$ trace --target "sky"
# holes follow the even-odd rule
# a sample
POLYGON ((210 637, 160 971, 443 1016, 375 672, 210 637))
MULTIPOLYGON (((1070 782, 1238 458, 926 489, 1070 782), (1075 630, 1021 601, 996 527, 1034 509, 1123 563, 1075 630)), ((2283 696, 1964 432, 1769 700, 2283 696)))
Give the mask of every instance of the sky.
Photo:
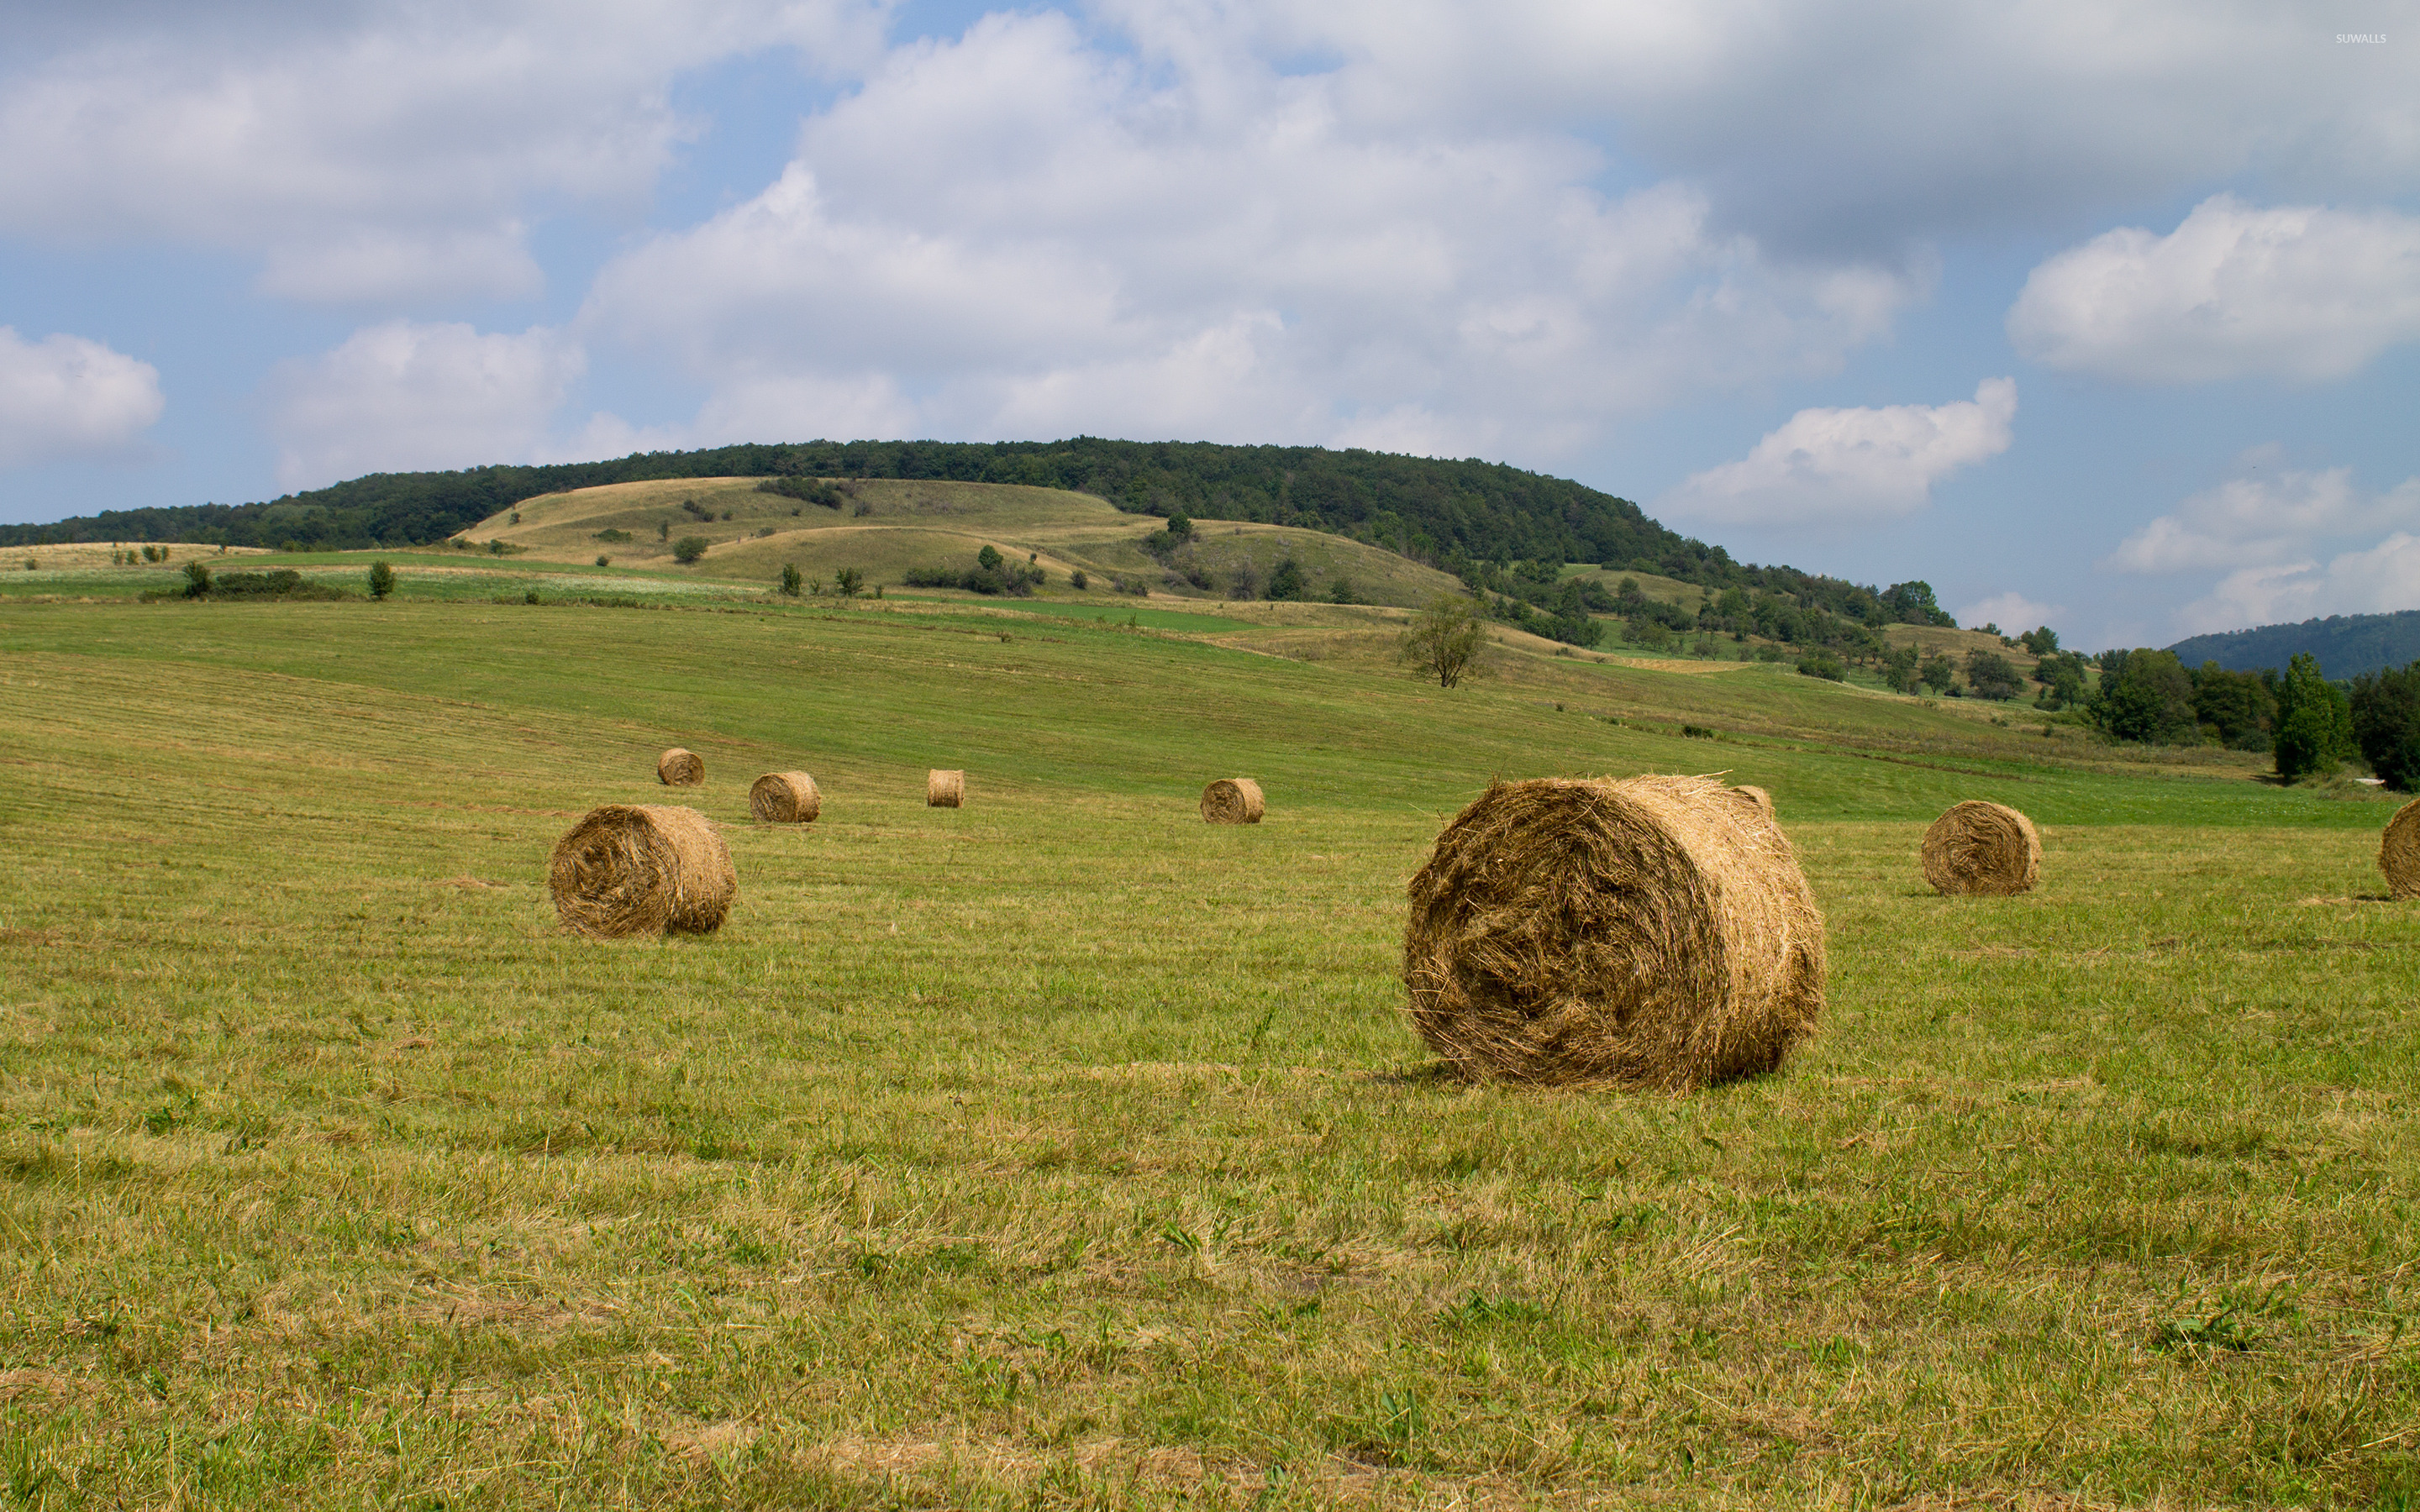
POLYGON ((1921 577, 1963 624, 2048 625, 2086 650, 2319 615, 2420 607, 2420 2, 1711 0, 1691 7, 1559 0, 1111 0, 1010 9, 940 0, 220 0, 19 1, 0 39, 0 522, 42 521, 110 508, 256 501, 373 471, 582 459, 747 440, 1113 438, 1349 446, 1499 461, 1589 483, 1733 553, 1880 584, 1921 577))

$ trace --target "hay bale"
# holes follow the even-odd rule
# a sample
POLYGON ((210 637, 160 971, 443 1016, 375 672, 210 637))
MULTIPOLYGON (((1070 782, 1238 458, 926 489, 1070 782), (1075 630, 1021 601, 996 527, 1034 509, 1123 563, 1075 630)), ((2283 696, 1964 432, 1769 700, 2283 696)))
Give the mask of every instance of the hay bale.
POLYGON ((593 810, 558 841, 551 857, 550 883, 561 922, 568 929, 599 938, 666 932, 709 933, 721 926, 737 894, 737 878, 729 852, 716 827, 694 809, 669 806, 609 805, 593 810))
POLYGON ((820 811, 820 794, 812 775, 797 770, 762 775, 752 786, 749 797, 751 810, 757 821, 768 824, 803 824, 814 822, 820 811))
POLYGON ((1261 823, 1265 811, 1264 795, 1255 780, 1238 778, 1215 780, 1203 790, 1200 806, 1202 819, 1207 823, 1220 825, 1251 825, 1261 823))
POLYGON ((928 770, 927 786, 927 807, 956 809, 962 807, 965 789, 965 773, 961 770, 928 770))
POLYGON ((696 785, 702 782, 705 769, 702 758, 684 748, 675 747, 664 751, 659 760, 658 774, 660 784, 674 786, 696 785))
POLYGON ((2382 833, 2379 864, 2389 885, 2391 896, 2397 901, 2420 900, 2420 798, 2402 806, 2391 819, 2382 833))
POLYGON ((1775 817, 1774 802, 1768 791, 1758 786, 1743 784, 1730 789, 1734 795, 1750 803, 1768 820, 1775 817))
POLYGON ((2027 816, 2009 807, 1975 799, 1957 804, 1941 815, 1926 832, 1921 845, 1921 862, 1926 880, 1941 893, 1954 895, 2013 895, 2031 890, 2038 882, 2041 853, 2038 831, 2027 816))
POLYGON ((1679 1091, 1773 1069, 1812 1029, 1823 1010, 1825 965, 1823 919, 1787 839, 1762 810, 1711 778, 1645 776, 1619 780, 1540 779, 1493 785, 1441 832, 1431 858, 1411 882, 1404 965, 1413 1022, 1430 1046, 1465 1072, 1545 1085, 1616 1086, 1679 1091))

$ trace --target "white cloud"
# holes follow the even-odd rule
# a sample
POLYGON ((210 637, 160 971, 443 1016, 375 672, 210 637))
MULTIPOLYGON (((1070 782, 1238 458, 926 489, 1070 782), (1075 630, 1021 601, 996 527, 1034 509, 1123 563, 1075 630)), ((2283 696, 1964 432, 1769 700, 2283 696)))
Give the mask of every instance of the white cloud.
POLYGON ((854 65, 878 54, 879 6, 860 0, 434 0, 408 8, 163 8, 134 24, 99 6, 80 24, 53 23, 49 52, 0 79, 0 214, 14 234, 75 242, 160 239, 262 255, 264 291, 301 300, 375 302, 532 292, 538 280, 524 234, 532 208, 581 205, 641 208, 658 176, 698 128, 673 109, 668 91, 677 74, 723 57, 776 46, 800 47, 814 59, 854 65))
POLYGON ((1654 172, 1683 175, 1709 191, 1720 224, 1749 229, 1777 247, 1876 250, 1997 227, 2033 226, 2255 171, 2294 195, 2326 198, 2399 195, 2420 173, 2420 92, 2391 49, 2334 46, 2340 22, 2306 5, 2244 0, 2035 0, 2020 6, 1937 6, 1918 0, 1715 0, 1682 8, 1642 0, 1506 0, 1480 7, 1458 0, 1236 0, 1208 10, 1114 0, 1110 8, 1152 47, 1178 54, 1212 28, 1228 46, 1340 61, 1341 94, 1357 121, 1563 128, 1575 122, 1615 122, 1626 153, 1654 172))
POLYGON ((2006 320, 2009 336, 2023 354, 2054 366, 2144 383, 2194 383, 2260 373, 2312 382, 2345 378, 2394 345, 2420 338, 2420 219, 2383 211, 2354 213, 2305 207, 2258 210, 2223 193, 2203 202, 2166 238, 2138 227, 2112 231, 2049 259, 2034 270, 2006 320))
POLYGON ((1776 265, 1749 239, 1711 230, 1704 197, 1679 184, 1611 197, 1590 187, 1603 159, 1576 139, 1537 132, 1365 131, 1345 117, 1333 76, 1285 74, 1260 56, 1207 46, 1138 63, 1090 45, 1063 15, 988 16, 959 39, 901 48, 864 88, 807 123, 796 160, 765 193, 693 229, 653 238, 603 270, 580 320, 582 332, 672 357, 736 410, 738 392, 783 379, 828 389, 890 380, 880 413, 926 435, 1133 434, 1500 449, 1544 462, 1592 438, 1606 417, 1767 377, 1829 372, 1925 290, 1927 273, 1858 263, 1776 265))
POLYGON ((2016 592, 2006 592, 1973 602, 1956 610, 1954 616, 1961 625, 1977 629, 1988 625, 1997 625, 2004 635, 2016 636, 2038 626, 2057 625, 2067 612, 2066 606, 2040 603, 2016 592))
POLYGON ((1693 474, 1661 502, 1674 516, 1720 523, 1825 525, 1902 517, 1926 506, 1933 486, 1954 471, 1994 456, 2009 448, 2017 403, 2013 379, 1993 378, 1979 383, 1974 399, 1935 406, 1804 409, 1761 440, 1745 458, 1693 474))
POLYGON ((2420 606, 2420 475, 2381 492, 2362 488, 2349 468, 2305 471, 2277 467, 2278 449, 2265 446, 2245 454, 2238 476, 2195 495, 2129 536, 2100 565, 2133 575, 2225 574, 2208 593, 2187 604, 2177 615, 2181 633, 2195 634, 2304 618, 2316 613, 2377 612, 2420 606))
POLYGON ((107 453, 130 445, 161 416, 165 405, 156 367, 88 339, 60 332, 30 343, 10 327, 0 326, 0 467, 107 453))
POLYGON ((271 381, 271 430, 279 447, 278 480, 288 490, 313 486, 368 472, 442 469, 530 459, 544 454, 548 425, 586 361, 581 347, 557 332, 535 327, 520 334, 480 333, 465 324, 392 321, 363 328, 341 345, 318 358, 284 363, 271 381))

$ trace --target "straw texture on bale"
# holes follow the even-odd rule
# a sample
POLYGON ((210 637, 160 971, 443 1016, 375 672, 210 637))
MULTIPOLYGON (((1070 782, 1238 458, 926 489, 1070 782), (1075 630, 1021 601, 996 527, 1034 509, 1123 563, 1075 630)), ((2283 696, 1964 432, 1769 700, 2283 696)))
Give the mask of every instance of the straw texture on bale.
POLYGON ((820 793, 812 777, 805 772, 790 771, 762 775, 752 786, 749 798, 752 812, 757 821, 769 824, 802 824, 814 822, 820 810, 820 793))
POLYGON ((1926 832, 1921 846, 1921 864, 1926 880, 1941 893, 1956 895, 2013 895, 2031 890, 2039 880, 2041 852, 2038 830, 2026 816, 2014 809, 1987 801, 1975 800, 1959 803, 1941 815, 1926 832))
POLYGON ((1769 820, 1775 813, 1774 802, 1768 791, 1758 786, 1743 784, 1730 789, 1734 795, 1750 802, 1769 820))
POLYGON ((929 807, 958 808, 964 803, 965 775, 962 770, 933 769, 928 771, 927 787, 927 803, 929 807))
POLYGON ((1204 789, 1201 801, 1201 814, 1206 823, 1221 825, 1249 825, 1261 823, 1266 810, 1264 792, 1255 780, 1238 778, 1215 780, 1204 789))
POLYGON ((1465 1072, 1535 1084, 1637 1088, 1678 1092, 1776 1067, 1792 1046, 1812 1031, 1823 1006, 1825 964, 1823 919, 1788 841, 1764 812, 1713 778, 1645 776, 1623 779, 1539 779, 1493 785, 1441 832, 1431 858, 1412 881, 1404 961, 1412 1021, 1430 1047, 1465 1072))
POLYGON ((701 757, 686 748, 676 747, 665 750, 659 759, 658 771, 659 782, 665 785, 695 785, 703 781, 704 764, 701 757))
POLYGON ((737 894, 737 876, 727 846, 714 825, 694 809, 670 806, 610 805, 593 810, 557 841, 551 858, 550 884, 562 924, 574 931, 600 938, 665 932, 708 933, 721 926, 737 894))
POLYGON ((2380 864, 2389 885, 2391 896, 2397 901, 2420 900, 2420 798, 2402 806, 2388 823, 2381 839, 2380 864))

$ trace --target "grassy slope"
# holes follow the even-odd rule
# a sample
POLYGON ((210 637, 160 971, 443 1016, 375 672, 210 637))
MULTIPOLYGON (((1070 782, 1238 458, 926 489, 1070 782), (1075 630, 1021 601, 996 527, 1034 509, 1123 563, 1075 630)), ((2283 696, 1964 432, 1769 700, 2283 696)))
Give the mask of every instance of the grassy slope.
POLYGON ((1699 676, 1506 650, 1497 677, 1448 693, 1378 671, 1365 633, 1298 606, 1197 640, 951 603, 644 611, 417 601, 449 580, 409 565, 402 602, 305 605, 22 604, 0 609, 0 741, 16 771, 0 807, 0 1153, 11 1223, 0 1253, 0 1458, 34 1500, 638 1505, 1553 1504, 2398 1504, 2420 1385, 2406 1325, 2414 1208, 2413 917, 2366 901, 2383 808, 2213 776, 2115 776, 2055 759, 2057 742, 1761 669, 1699 676), (1396 1014, 1401 887, 1442 819, 1493 776, 1719 766, 1773 789, 1828 914, 1833 970, 1829 1029, 1776 1076, 1677 1103, 1440 1084, 1396 1014), (601 946, 554 934, 542 882, 546 847, 589 804, 660 800, 652 759, 675 741, 705 754, 709 782, 679 796, 724 821, 744 884, 732 921, 713 938, 601 946), (1955 903, 1924 892, 1912 853, 1933 812, 1977 795, 2018 803, 2046 824, 2045 885, 2031 898, 1955 903), (824 784, 825 819, 787 833, 741 823, 754 773, 794 765, 824 784), (1191 811, 1202 780, 1256 775, 1273 808, 1257 829, 1207 830, 1191 811), (968 810, 924 810, 920 777, 934 764, 970 769, 968 810), (1713 743, 1661 733, 1682 716, 1730 718, 1741 738, 1713 743), (1342 648, 1311 661, 1250 648, 1309 635, 1342 648))
POLYGON ((1144 577, 1159 594, 1219 597, 1237 564, 1249 561, 1264 581, 1283 558, 1295 558, 1323 598, 1340 574, 1366 602, 1416 605, 1458 586, 1451 578, 1382 549, 1322 532, 1249 523, 1205 522, 1193 554, 1217 580, 1210 590, 1165 580, 1162 566, 1136 544, 1164 526, 1157 518, 1124 514, 1098 498, 1058 490, 994 485, 874 480, 856 483, 840 511, 756 491, 752 478, 616 485, 534 500, 463 532, 480 545, 499 538, 544 559, 578 562, 606 553, 621 563, 671 568, 671 543, 693 534, 712 542, 699 573, 768 582, 790 562, 811 577, 831 578, 843 566, 856 566, 875 582, 896 583, 910 566, 970 566, 985 544, 1014 556, 1033 554, 1060 583, 1076 568, 1100 579, 1121 574, 1144 577), (597 534, 616 528, 634 536, 628 543, 599 543, 597 534), (703 522, 680 506, 690 500, 716 517, 703 522))

